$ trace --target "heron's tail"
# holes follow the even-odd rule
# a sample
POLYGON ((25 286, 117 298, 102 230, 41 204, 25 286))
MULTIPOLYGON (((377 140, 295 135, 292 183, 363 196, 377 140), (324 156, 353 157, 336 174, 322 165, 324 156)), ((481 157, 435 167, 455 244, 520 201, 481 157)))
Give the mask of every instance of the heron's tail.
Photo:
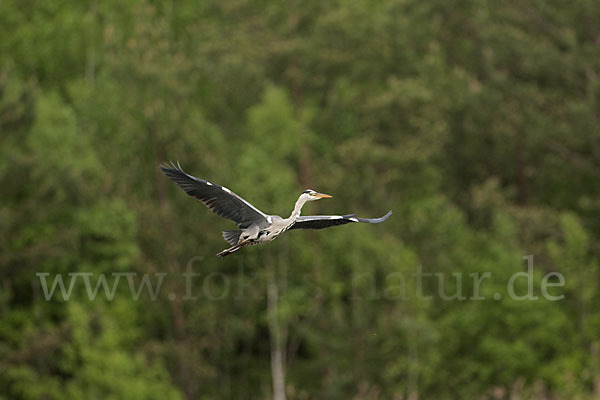
POLYGON ((242 230, 225 230, 227 231, 222 231, 223 238, 231 245, 233 246, 238 243, 242 230))

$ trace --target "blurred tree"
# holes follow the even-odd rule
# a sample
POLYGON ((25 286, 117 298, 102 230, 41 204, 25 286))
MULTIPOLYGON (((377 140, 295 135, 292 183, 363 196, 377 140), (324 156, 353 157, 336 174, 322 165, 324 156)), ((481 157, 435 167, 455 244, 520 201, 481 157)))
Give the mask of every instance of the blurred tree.
MULTIPOLYGON (((11 0, 0 3, 0 188, 0 398, 270 398, 274 390, 279 398, 482 398, 596 398, 600 392, 598 284, 600 222, 599 45, 600 7, 595 0, 553 1, 431 1, 403 0, 335 2, 178 1, 65 1, 57 3, 11 0), (329 231, 291 232, 274 243, 221 260, 211 256, 225 244, 213 228, 229 229, 229 225, 169 183, 156 167, 169 159, 181 162, 188 172, 226 185, 265 211, 287 216, 298 193, 308 187, 336 195, 333 201, 308 204, 305 213, 395 214, 385 225, 336 228, 329 231), (119 287, 115 300, 87 300, 85 288, 76 285, 70 301, 46 300, 35 273, 169 273, 156 299, 127 300, 127 286, 119 287), (506 284, 513 274, 527 270, 521 256, 534 254, 533 282, 538 301, 517 301, 507 296, 506 284), (538 290, 549 271, 564 275, 563 301, 547 301, 538 290), (443 298, 459 292, 471 297, 476 286, 471 275, 490 273, 479 289, 484 300, 443 298), (193 279, 191 300, 181 274, 189 267, 199 275, 193 279), (413 274, 426 273, 421 287, 413 274), (432 300, 417 298, 419 289, 432 300)), ((516 284, 518 294, 528 288, 524 280, 516 284)))

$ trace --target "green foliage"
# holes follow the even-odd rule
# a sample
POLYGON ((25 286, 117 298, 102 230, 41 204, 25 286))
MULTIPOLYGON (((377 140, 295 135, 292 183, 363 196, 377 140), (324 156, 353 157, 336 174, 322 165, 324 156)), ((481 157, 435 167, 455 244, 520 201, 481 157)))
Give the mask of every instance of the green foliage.
MULTIPOLYGON (((404 0, 333 2, 180 1, 0 1, 0 374, 0 399, 134 398, 271 398, 272 353, 281 350, 288 398, 597 399, 600 379, 599 247, 600 231, 600 58, 598 54, 599 4, 594 0, 496 2, 492 1, 404 0), (245 249, 223 260, 212 256, 225 245, 218 231, 233 228, 170 183, 156 167, 167 160, 180 161, 188 172, 227 186, 266 212, 288 216, 299 193, 308 187, 335 195, 333 200, 307 204, 302 213, 378 216, 393 208, 394 215, 382 226, 355 224, 323 231, 290 231, 273 243, 245 249), (93 287, 103 273, 110 287, 116 273, 138 273, 130 282, 139 286, 142 274, 167 274, 156 299, 143 295, 133 301, 125 275, 110 301, 101 288, 91 301, 83 284, 75 284, 69 301, 56 296, 47 301, 38 273, 61 274, 88 273, 93 287), (517 300, 508 295, 507 284, 514 275, 526 271, 526 255, 534 255, 531 282, 536 300, 517 300), (181 275, 189 265, 197 274, 189 288, 181 275), (479 288, 480 300, 471 299, 478 286, 474 278, 490 272, 479 288), (426 275, 420 285, 414 276, 419 270, 426 275), (447 300, 459 291, 467 298, 447 300)), ((530 277, 515 279, 515 294, 527 293, 530 277)))

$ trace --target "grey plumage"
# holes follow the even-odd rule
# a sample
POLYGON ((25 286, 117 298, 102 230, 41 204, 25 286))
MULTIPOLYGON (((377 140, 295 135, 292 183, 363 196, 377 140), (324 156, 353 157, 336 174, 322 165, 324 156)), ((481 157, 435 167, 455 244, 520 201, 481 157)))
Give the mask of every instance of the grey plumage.
POLYGON ((223 186, 189 175, 178 165, 172 163, 169 165, 165 164, 160 167, 162 171, 189 195, 200 200, 212 211, 216 214, 224 218, 234 221, 239 228, 243 229, 248 227, 253 224, 268 225, 265 213, 264 214, 242 198, 223 186))
POLYGON ((228 248, 217 254, 222 257, 232 253, 243 247, 264 243, 273 240, 286 230, 295 229, 320 229, 354 222, 369 223, 379 223, 384 221, 391 215, 391 211, 382 217, 373 219, 357 218, 352 214, 341 216, 332 215, 300 216, 302 206, 307 202, 332 197, 309 189, 305 190, 299 197, 290 216, 286 219, 276 215, 267 215, 227 188, 188 174, 184 171, 179 163, 176 165, 171 163, 161 165, 161 170, 189 195, 198 199, 208 208, 216 214, 235 222, 239 229, 222 232, 223 237, 232 247, 228 248))
POLYGON ((392 213, 392 211, 388 211, 388 213, 382 217, 373 219, 363 218, 358 218, 353 214, 341 216, 323 216, 319 215, 315 216, 300 216, 296 221, 289 229, 321 229, 329 227, 358 222, 365 223, 379 223, 385 221, 392 213))

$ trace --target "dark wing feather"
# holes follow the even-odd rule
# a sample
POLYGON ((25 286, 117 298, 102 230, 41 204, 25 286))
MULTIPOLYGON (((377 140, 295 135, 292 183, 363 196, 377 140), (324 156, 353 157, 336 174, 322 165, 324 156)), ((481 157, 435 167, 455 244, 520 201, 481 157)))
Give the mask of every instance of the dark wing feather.
POLYGON ((387 214, 380 218, 369 219, 367 218, 357 218, 352 214, 341 216, 329 216, 325 215, 313 216, 300 216, 296 221, 289 229, 321 229, 355 222, 370 223, 379 223, 385 221, 392 213, 391 209, 387 214))
POLYGON ((246 228, 253 223, 259 223, 261 226, 267 224, 267 220, 266 215, 248 202, 228 189, 224 187, 190 175, 183 171, 179 163, 176 167, 172 162, 170 165, 164 164, 160 167, 163 172, 189 195, 202 201, 203 204, 216 214, 224 218, 230 219, 236 223, 238 227, 242 229, 246 228))

